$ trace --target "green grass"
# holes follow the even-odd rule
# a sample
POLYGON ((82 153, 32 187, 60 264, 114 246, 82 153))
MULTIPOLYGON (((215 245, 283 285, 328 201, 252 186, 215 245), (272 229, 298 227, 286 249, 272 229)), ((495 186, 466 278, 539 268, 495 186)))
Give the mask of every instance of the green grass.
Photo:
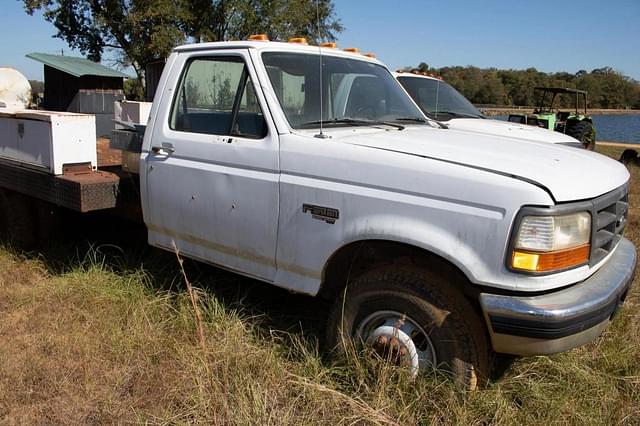
MULTIPOLYGON (((46 257, 0 248, 0 424, 148 422, 152 423, 279 424, 636 424, 640 423, 640 322, 638 285, 634 287, 620 316, 595 343, 563 354, 516 360, 503 377, 481 391, 461 396, 444 377, 428 376, 411 383, 401 372, 373 359, 362 360, 356 353, 342 360, 327 360, 318 349, 318 317, 301 315, 302 327, 287 307, 311 302, 304 298, 289 300, 284 292, 194 267, 187 271, 198 291, 206 338, 205 350, 199 347, 191 305, 171 256, 153 260, 158 254, 128 259, 98 246, 56 262, 46 257), (255 300, 254 293, 275 295, 267 308, 255 300)), ((640 169, 631 165, 632 177, 630 222, 626 235, 637 244, 640 240, 639 211, 640 169)), ((321 309, 313 304, 301 311, 321 309)))

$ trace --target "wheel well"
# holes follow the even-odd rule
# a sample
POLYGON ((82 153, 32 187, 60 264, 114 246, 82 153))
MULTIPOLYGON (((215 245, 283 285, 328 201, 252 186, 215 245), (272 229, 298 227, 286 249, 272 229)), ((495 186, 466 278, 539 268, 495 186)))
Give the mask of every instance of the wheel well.
POLYGON ((319 296, 330 300, 336 297, 349 281, 370 270, 383 265, 402 264, 409 264, 427 267, 431 270, 436 270, 452 277, 451 282, 467 295, 475 295, 473 286, 467 285, 469 281, 463 272, 454 264, 440 256, 421 248, 398 242, 381 240, 365 240, 351 243, 342 247, 335 253, 331 257, 325 266, 319 296))

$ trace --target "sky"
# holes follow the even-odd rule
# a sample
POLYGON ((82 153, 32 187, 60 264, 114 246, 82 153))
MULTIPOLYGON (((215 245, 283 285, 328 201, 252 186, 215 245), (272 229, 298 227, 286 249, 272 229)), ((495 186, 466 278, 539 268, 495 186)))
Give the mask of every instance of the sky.
MULTIPOLYGON (((589 70, 609 66, 640 81, 640 0, 588 0, 569 2, 541 0, 536 1, 518 0, 450 0, 446 1, 408 0, 397 1, 383 0, 334 0, 335 11, 345 29, 338 37, 339 47, 358 47, 363 51, 372 52, 392 69, 426 63, 433 67, 454 66, 452 65, 522 69, 533 67, 545 72, 565 71, 574 73, 582 69, 589 70)), ((62 51, 67 55, 81 55, 69 49, 64 41, 53 37, 56 29, 39 14, 27 16, 20 0, 0 0, 0 65, 16 68, 30 79, 42 79, 44 66, 23 56, 31 52, 58 53, 62 51)))

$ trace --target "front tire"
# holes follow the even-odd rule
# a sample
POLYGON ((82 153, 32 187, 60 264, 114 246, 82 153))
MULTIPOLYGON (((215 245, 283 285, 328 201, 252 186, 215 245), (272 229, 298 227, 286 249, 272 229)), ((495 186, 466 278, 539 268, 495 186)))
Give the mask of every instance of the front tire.
POLYGON ((407 367, 412 375, 435 368, 451 373, 455 383, 468 390, 474 389, 483 383, 489 371, 489 349, 483 319, 476 313, 471 304, 449 279, 444 276, 411 266, 398 266, 394 265, 366 273, 350 283, 334 304, 329 315, 327 335, 327 344, 338 352, 345 352, 349 341, 370 346, 379 353, 384 352, 387 358, 407 367))
POLYGON ((585 149, 593 151, 595 148, 595 130, 592 123, 585 121, 580 121, 571 126, 568 127, 566 133, 570 136, 580 141, 585 149))

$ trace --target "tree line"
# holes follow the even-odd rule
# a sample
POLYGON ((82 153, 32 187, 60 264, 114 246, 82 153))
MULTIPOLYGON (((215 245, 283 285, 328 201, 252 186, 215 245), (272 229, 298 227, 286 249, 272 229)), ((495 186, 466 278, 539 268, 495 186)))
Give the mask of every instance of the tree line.
MULTIPOLYGON (((610 67, 597 68, 591 71, 581 70, 574 74, 566 72, 545 73, 533 68, 522 70, 488 68, 484 69, 472 66, 460 66, 432 68, 423 62, 413 69, 437 75, 454 87, 474 104, 505 106, 535 106, 538 102, 539 93, 534 93, 534 87, 565 87, 588 91, 588 108, 640 109, 640 82, 624 75, 610 67)), ((570 107, 575 106, 575 98, 563 96, 557 106, 570 107)))

